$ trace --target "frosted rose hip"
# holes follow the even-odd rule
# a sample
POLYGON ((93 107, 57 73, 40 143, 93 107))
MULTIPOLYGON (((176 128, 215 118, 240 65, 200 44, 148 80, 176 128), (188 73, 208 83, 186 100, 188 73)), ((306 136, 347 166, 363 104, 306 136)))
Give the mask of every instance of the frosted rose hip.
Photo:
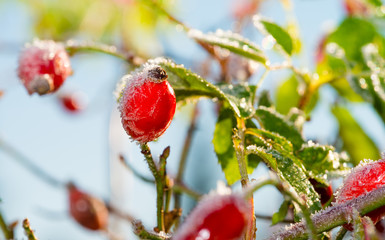
POLYGON ((29 94, 37 93, 42 95, 56 91, 63 83, 67 77, 71 74, 72 70, 71 70, 69 57, 62 44, 49 40, 36 40, 31 44, 27 44, 25 48, 22 52, 19 58, 18 75, 26 88, 29 94))
MULTIPOLYGON (((364 163, 354 168, 352 172, 346 177, 342 186, 339 190, 336 197, 337 203, 343 203, 358 197, 385 185, 385 159, 381 159, 383 160, 373 161, 368 163, 364 163)), ((385 214, 385 206, 384 206, 365 214, 370 217, 374 223, 378 222, 385 214)), ((352 230, 351 226, 345 225, 346 229, 352 230)))
POLYGON ((252 218, 251 212, 252 210, 250 204, 240 196, 232 194, 234 195, 219 195, 209 196, 202 200, 198 205, 191 213, 172 239, 176 240, 234 240, 241 239, 249 224, 252 218))
POLYGON ((88 194, 81 191, 73 185, 70 183, 68 187, 69 195, 70 215, 81 225, 86 228, 92 230, 101 230, 106 228, 108 220, 108 210, 103 201, 91 196, 88 194))
POLYGON ((155 140, 163 134, 169 126, 174 116, 176 105, 176 100, 174 92, 167 80, 167 74, 163 69, 155 65, 145 65, 144 69, 140 72, 125 76, 123 79, 126 85, 121 93, 121 96, 119 100, 119 107, 121 114, 122 125, 129 136, 133 139, 141 143, 149 142, 155 140))

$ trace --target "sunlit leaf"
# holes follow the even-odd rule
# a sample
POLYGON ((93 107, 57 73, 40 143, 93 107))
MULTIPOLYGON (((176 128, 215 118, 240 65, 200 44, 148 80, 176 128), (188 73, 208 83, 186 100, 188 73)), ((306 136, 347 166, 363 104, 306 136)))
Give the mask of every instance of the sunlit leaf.
POLYGON ((214 33, 207 33, 205 34, 197 30, 189 30, 189 36, 197 40, 205 42, 211 45, 220 47, 228 50, 231 52, 252 60, 265 64, 267 60, 264 54, 257 45, 253 43, 247 39, 238 34, 228 31, 218 30, 214 33))
POLYGON ((270 35, 274 38, 276 42, 287 54, 291 55, 293 51, 293 41, 291 37, 285 29, 284 29, 280 26, 257 15, 257 16, 254 17, 254 23, 256 27, 257 27, 259 31, 266 35, 270 35))
POLYGON ((273 109, 260 106, 256 111, 255 115, 257 119, 263 128, 270 131, 275 132, 288 139, 293 145, 295 149, 300 149, 304 141, 300 132, 296 128, 292 122, 286 120, 283 116, 278 113, 273 109))
POLYGON ((251 86, 243 84, 237 85, 220 85, 219 87, 212 84, 190 70, 185 68, 183 65, 178 65, 171 61, 163 58, 157 58, 157 59, 149 61, 149 63, 161 65, 165 69, 169 77, 168 80, 175 92, 178 102, 182 102, 191 99, 202 97, 208 97, 212 99, 222 100, 229 104, 230 108, 233 110, 237 117, 247 118, 252 116, 254 112, 253 104, 255 95, 255 86, 251 86))
POLYGON ((285 200, 281 205, 278 211, 279 212, 274 213, 272 217, 272 225, 274 225, 278 223, 283 221, 285 218, 288 212, 290 204, 290 201, 285 200))
POLYGON ((333 107, 332 111, 334 115, 338 121, 339 125, 339 135, 343 142, 343 147, 349 154, 352 160, 353 165, 358 165, 360 161, 364 159, 379 159, 380 157, 379 151, 374 143, 355 120, 348 110, 345 107, 337 106, 333 107))
MULTIPOLYGON (((220 113, 215 128, 213 140, 214 150, 217 156, 219 162, 225 175, 227 181, 229 185, 233 184, 241 178, 237 159, 235 150, 233 144, 232 136, 233 130, 236 126, 236 120, 233 111, 230 109, 223 109, 220 113)), ((259 158, 256 158, 256 156, 249 155, 247 159, 248 165, 247 170, 250 174, 258 166, 259 158)))

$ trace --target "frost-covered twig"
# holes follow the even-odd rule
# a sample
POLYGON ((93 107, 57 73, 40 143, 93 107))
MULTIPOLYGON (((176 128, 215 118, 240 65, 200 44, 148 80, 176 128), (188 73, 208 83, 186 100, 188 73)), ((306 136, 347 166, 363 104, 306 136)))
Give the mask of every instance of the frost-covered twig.
MULTIPOLYGON (((320 233, 331 229, 335 227, 339 226, 352 220, 352 210, 355 209, 362 215, 363 215, 373 210, 385 205, 385 187, 382 187, 372 191, 367 194, 346 202, 342 204, 337 204, 333 206, 314 214, 311 218, 317 232, 320 233)), ((308 236, 308 231, 304 222, 300 222, 280 231, 268 239, 278 239, 285 240, 296 239, 306 239, 308 236)))
POLYGON ((28 219, 24 219, 23 223, 23 227, 25 231, 26 237, 27 235, 28 240, 38 240, 38 239, 35 235, 33 230, 31 229, 30 224, 28 219))

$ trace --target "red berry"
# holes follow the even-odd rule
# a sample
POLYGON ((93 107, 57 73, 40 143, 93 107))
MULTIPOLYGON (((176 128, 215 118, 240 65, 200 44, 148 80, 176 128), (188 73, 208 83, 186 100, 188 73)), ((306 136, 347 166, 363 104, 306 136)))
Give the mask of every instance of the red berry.
POLYGON ((40 95, 42 95, 56 91, 61 86, 65 80, 71 73, 70 61, 68 55, 64 49, 63 45, 50 40, 36 40, 31 44, 27 44, 25 48, 22 52, 19 59, 18 75, 30 95, 36 92, 40 95))
POLYGON ((250 16, 256 13, 257 9, 258 11, 259 4, 258 0, 235 0, 233 5, 231 9, 233 17, 239 19, 241 19, 245 17, 250 16))
POLYGON ((123 79, 126 84, 121 94, 119 101, 119 107, 121 114, 121 119, 124 129, 131 138, 141 143, 152 141, 162 135, 169 126, 175 113, 176 104, 176 100, 174 92, 167 80, 167 75, 165 71, 158 66, 150 65, 146 65, 143 70, 132 75, 126 75, 123 79))
MULTIPOLYGON (((354 168, 352 172, 345 178, 344 183, 338 192, 336 197, 337 203, 343 203, 358 197, 378 188, 385 185, 385 159, 381 159, 383 160, 374 161, 362 164, 354 168)), ((366 215, 370 217, 375 225, 385 214, 385 205, 366 214, 366 215)), ((350 230, 352 229, 351 226, 346 225, 345 227, 350 230)))
POLYGON ((92 230, 102 230, 106 228, 108 220, 108 210, 104 202, 81 191, 71 184, 68 185, 69 195, 70 213, 73 218, 81 225, 86 228, 92 230))
POLYGON ((188 217, 182 226, 176 233, 173 239, 178 240, 232 240, 241 239, 248 226, 252 219, 252 209, 250 204, 239 195, 216 195, 214 196, 209 196, 201 201, 188 217))
POLYGON ((85 107, 85 100, 83 94, 78 92, 74 92, 76 93, 67 93, 60 96, 59 99, 62 105, 68 112, 73 113, 77 113, 84 109, 85 107))
POLYGON ((359 0, 345 0, 344 2, 344 6, 346 11, 349 16, 356 15, 366 15, 368 12, 368 8, 364 2, 365 1, 359 0))

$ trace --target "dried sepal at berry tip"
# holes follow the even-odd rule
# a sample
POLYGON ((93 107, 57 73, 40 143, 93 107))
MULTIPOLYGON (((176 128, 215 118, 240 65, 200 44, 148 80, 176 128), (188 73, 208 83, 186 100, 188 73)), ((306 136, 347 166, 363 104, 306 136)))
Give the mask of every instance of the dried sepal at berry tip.
POLYGON ((59 89, 66 79, 72 72, 69 57, 63 45, 60 43, 55 42, 51 40, 36 40, 31 43, 27 43, 20 55, 18 69, 17 68, 18 75, 30 95, 37 93, 42 95, 54 92, 59 89))

